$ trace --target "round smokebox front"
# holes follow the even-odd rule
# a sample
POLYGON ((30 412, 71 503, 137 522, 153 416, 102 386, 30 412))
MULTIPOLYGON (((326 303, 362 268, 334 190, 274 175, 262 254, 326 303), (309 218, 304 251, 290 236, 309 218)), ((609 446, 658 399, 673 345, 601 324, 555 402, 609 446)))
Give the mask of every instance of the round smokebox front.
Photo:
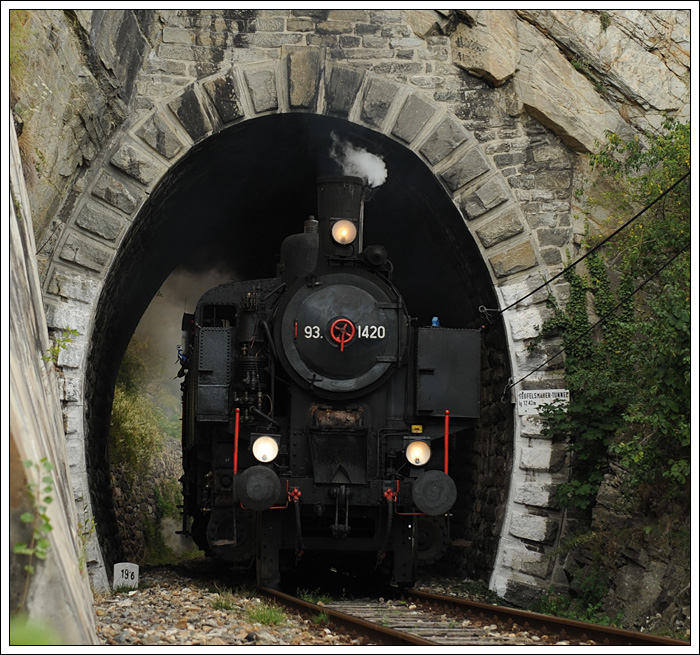
POLYGON ((406 344, 406 324, 396 299, 389 289, 383 289, 374 279, 353 275, 351 280, 343 272, 318 277, 312 285, 304 284, 293 295, 278 326, 278 335, 290 370, 307 383, 320 390, 331 392, 350 392, 363 390, 383 379, 398 358, 399 352, 406 344))

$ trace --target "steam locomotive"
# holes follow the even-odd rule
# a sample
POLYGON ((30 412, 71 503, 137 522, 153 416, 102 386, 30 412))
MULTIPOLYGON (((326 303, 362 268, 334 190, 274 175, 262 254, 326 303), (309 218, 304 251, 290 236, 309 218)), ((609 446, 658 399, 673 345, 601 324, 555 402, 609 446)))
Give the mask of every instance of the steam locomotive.
POLYGON ((180 352, 183 398, 183 530, 209 555, 237 564, 256 564, 259 585, 279 586, 281 572, 305 559, 367 556, 377 571, 401 587, 412 584, 422 551, 444 548, 450 512, 457 498, 456 484, 449 474, 449 455, 455 448, 454 435, 479 416, 480 336, 478 330, 415 325, 401 294, 392 282, 392 265, 384 247, 362 244, 366 187, 361 178, 343 176, 318 179, 318 215, 305 221, 303 232, 284 239, 276 277, 224 284, 204 293, 193 314, 183 315, 183 341, 180 352))

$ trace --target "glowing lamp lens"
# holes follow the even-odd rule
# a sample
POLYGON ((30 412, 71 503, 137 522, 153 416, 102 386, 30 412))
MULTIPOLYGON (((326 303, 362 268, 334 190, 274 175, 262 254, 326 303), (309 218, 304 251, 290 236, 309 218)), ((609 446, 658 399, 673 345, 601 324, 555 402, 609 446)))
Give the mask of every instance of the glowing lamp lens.
POLYGON ((357 227, 352 221, 344 219, 343 220, 339 220, 334 223, 331 230, 334 241, 341 245, 346 245, 352 243, 355 239, 357 235, 357 227))
POLYGON ((423 466, 429 461, 431 454, 431 450, 428 444, 422 441, 413 441, 407 446, 405 454, 409 463, 416 466, 423 466))
POLYGON ((276 440, 268 436, 264 436, 257 439, 256 440, 253 445, 252 450, 254 457, 259 461, 265 463, 273 461, 277 455, 279 448, 276 440))

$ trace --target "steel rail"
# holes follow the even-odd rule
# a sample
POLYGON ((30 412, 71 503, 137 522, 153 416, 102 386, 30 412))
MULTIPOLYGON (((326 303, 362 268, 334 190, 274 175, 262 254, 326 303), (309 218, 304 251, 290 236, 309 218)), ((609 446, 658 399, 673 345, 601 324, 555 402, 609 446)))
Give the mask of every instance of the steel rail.
POLYGON ((346 630, 362 634, 383 645, 410 646, 437 646, 436 642, 419 637, 406 632, 402 632, 383 626, 319 605, 308 602, 276 590, 264 587, 259 587, 258 592, 292 609, 304 611, 319 615, 324 614, 330 617, 332 623, 346 630))
POLYGON ((527 624, 530 630, 548 632, 553 635, 564 634, 569 638, 573 637, 583 640, 591 640, 604 645, 666 645, 689 646, 689 642, 612 627, 556 617, 488 604, 455 597, 440 595, 413 589, 404 591, 405 596, 419 601, 436 603, 443 607, 464 612, 477 612, 504 620, 511 620, 521 625, 527 624))

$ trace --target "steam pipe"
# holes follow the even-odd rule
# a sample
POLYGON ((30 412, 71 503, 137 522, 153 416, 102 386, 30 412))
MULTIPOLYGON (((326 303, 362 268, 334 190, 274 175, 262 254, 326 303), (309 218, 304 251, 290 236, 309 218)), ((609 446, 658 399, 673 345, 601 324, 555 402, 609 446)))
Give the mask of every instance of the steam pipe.
POLYGON ((262 319, 261 324, 264 330, 273 356, 270 359, 270 389, 271 413, 275 414, 275 362, 278 358, 274 341, 267 321, 263 320, 262 319))
POLYGON ((267 415, 256 407, 251 405, 251 411, 259 416, 263 418, 273 425, 279 429, 280 425, 279 423, 269 416, 267 415))

